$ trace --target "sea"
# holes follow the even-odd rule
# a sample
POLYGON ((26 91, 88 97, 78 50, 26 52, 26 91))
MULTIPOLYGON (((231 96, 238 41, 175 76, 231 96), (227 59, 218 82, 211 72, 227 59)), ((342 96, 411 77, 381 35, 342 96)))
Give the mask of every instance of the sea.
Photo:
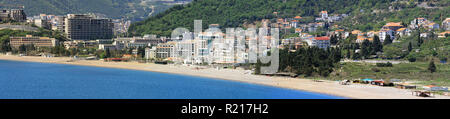
POLYGON ((217 79, 163 73, 133 70, 110 68, 58 64, 27 62, 0 60, 0 99, 344 99, 342 97, 310 92, 287 89, 269 86, 260 85, 217 79))

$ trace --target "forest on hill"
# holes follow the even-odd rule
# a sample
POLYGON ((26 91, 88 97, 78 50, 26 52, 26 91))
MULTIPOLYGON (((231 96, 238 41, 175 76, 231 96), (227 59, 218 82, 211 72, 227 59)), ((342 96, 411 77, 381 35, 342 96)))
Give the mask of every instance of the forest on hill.
POLYGON ((332 0, 334 1, 326 0, 268 0, 264 1, 260 0, 195 0, 189 4, 175 6, 155 16, 150 17, 144 21, 138 22, 132 25, 129 31, 132 35, 155 34, 168 36, 172 30, 179 27, 183 27, 193 29, 194 20, 203 20, 204 26, 205 28, 209 24, 220 24, 222 28, 231 27, 237 27, 242 25, 243 23, 252 22, 263 19, 268 19, 280 17, 309 16, 318 16, 319 12, 325 10, 331 13, 341 13, 350 14, 356 11, 370 9, 386 9, 393 0, 332 0), (273 13, 277 11, 277 15, 273 13))

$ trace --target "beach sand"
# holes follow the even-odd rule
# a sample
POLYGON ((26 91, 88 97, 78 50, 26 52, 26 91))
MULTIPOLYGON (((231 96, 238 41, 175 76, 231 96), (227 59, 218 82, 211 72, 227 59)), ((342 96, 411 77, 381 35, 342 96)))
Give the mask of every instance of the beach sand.
POLYGON ((83 60, 71 61, 71 58, 65 57, 58 57, 50 58, 27 56, 22 56, 0 55, 0 60, 7 60, 20 61, 33 62, 52 63, 100 67, 115 68, 138 70, 156 72, 176 74, 195 76, 243 82, 291 89, 305 91, 321 93, 349 98, 364 99, 442 99, 440 98, 450 99, 450 96, 435 95, 433 98, 425 98, 414 96, 412 94, 412 90, 399 89, 391 87, 383 87, 363 84, 341 85, 336 81, 332 81, 314 82, 313 80, 305 79, 282 77, 273 77, 257 75, 252 75, 249 71, 237 69, 221 69, 219 70, 211 68, 202 69, 202 68, 197 69, 196 66, 168 65, 161 65, 149 63, 125 62, 107 62, 96 60, 91 61, 83 60))

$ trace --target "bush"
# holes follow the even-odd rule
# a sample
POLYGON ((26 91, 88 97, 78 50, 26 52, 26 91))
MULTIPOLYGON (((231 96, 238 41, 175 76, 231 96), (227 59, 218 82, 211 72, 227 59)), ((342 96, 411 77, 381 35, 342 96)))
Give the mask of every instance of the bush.
POLYGON ((408 61, 411 62, 415 62, 416 60, 416 58, 415 57, 412 57, 408 58, 408 61))
POLYGON ((376 66, 379 67, 393 67, 392 63, 388 62, 386 63, 377 63, 376 66))
POLYGON ((380 72, 381 70, 377 68, 372 68, 371 70, 375 72, 380 72))
POLYGON ((447 60, 447 57, 441 57, 440 60, 441 61, 447 62, 448 58, 447 60))

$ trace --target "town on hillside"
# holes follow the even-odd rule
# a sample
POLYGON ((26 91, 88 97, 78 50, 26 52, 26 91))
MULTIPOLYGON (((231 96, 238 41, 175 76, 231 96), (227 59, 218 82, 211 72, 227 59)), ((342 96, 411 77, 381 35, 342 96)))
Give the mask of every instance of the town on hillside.
MULTIPOLYGON (((258 27, 265 29, 278 28, 280 32, 280 38, 277 43, 270 33, 263 37, 247 38, 227 37, 225 33, 205 30, 199 33, 185 32, 178 37, 160 36, 149 34, 142 36, 130 36, 126 33, 130 25, 130 21, 126 21, 119 19, 110 19, 94 14, 68 14, 63 16, 42 14, 38 16, 27 17, 23 10, 19 9, 4 10, 0 13, 1 29, 12 29, 19 26, 24 27, 18 30, 28 31, 20 36, 9 36, 9 42, 2 49, 10 54, 31 55, 38 55, 46 57, 69 56, 81 59, 112 61, 126 61, 135 60, 141 62, 158 62, 195 65, 210 65, 228 67, 261 62, 252 59, 252 45, 266 45, 258 48, 258 55, 269 56, 269 52, 275 48, 281 49, 280 55, 294 53, 303 48, 313 48, 315 53, 315 48, 334 54, 328 58, 333 62, 338 62, 342 59, 349 60, 385 59, 401 59, 407 57, 411 61, 415 61, 415 57, 408 57, 408 55, 383 52, 383 46, 394 43, 401 42, 406 38, 413 37, 420 40, 413 46, 408 46, 408 49, 403 49, 399 52, 420 52, 418 47, 422 44, 424 39, 446 38, 450 32, 450 18, 446 18, 441 24, 419 17, 407 23, 399 22, 387 22, 380 30, 364 32, 360 30, 347 28, 336 23, 346 18, 349 14, 335 14, 324 11, 319 12, 313 20, 306 20, 301 16, 286 18, 263 19, 252 24, 247 24, 245 29, 258 27), (39 31, 51 32, 49 36, 39 36, 39 31), (256 42, 264 39, 269 41, 261 44, 256 42), (217 38, 223 38, 218 42, 211 43, 217 38), (22 29, 31 25, 30 29, 22 29), (63 37, 54 38, 58 34, 63 37)), ((319 75, 327 76, 331 73, 334 66, 330 65, 322 68, 325 72, 320 71, 319 75)), ((293 67, 281 64, 279 72, 293 72, 285 69, 293 67)), ((219 24, 210 24, 209 29, 222 29, 219 24)), ((280 61, 287 57, 280 56, 280 61)), ((441 60, 446 62, 446 57, 441 60)), ((297 68, 297 72, 303 70, 297 68)), ((277 15, 277 11, 272 14, 277 15)))

